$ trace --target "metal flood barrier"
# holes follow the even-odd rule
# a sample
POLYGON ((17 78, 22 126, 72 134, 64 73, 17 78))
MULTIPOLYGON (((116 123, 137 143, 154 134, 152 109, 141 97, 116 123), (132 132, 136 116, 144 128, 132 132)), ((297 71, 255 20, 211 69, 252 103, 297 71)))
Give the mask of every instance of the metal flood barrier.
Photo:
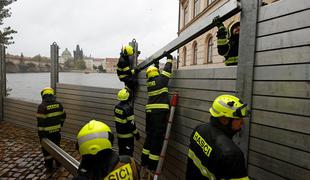
MULTIPOLYGON (((213 17, 220 16, 223 21, 240 12, 239 2, 235 0, 231 0, 226 3, 213 12, 208 16, 204 17, 192 26, 190 28, 186 29, 184 33, 169 43, 168 44, 138 65, 138 68, 144 69, 150 65, 156 60, 158 60, 164 57, 166 53, 171 53, 186 44, 214 27, 212 23, 213 17)), ((72 157, 67 153, 48 139, 43 139, 41 143, 44 148, 57 160, 68 170, 71 174, 76 175, 79 164, 79 162, 72 157)), ((55 50, 57 55, 58 51, 57 44, 53 43, 51 46, 52 57, 52 62, 58 62, 58 56, 55 56, 55 50)), ((52 72, 52 79, 57 76, 53 70, 52 72)), ((55 83, 59 81, 53 81, 52 85, 57 84, 55 83)))

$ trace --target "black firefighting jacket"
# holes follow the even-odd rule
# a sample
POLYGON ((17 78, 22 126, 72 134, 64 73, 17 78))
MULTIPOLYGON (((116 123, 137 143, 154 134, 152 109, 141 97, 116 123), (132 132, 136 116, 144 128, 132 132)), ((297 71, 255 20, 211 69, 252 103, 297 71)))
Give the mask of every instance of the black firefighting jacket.
POLYGON ((80 164, 78 171, 77 176, 72 179, 77 180, 86 180, 90 179, 95 180, 138 180, 139 178, 139 174, 138 169, 136 163, 134 159, 126 155, 119 156, 116 152, 112 151, 102 150, 106 152, 100 152, 95 155, 84 155, 80 164))
POLYGON ((152 77, 148 79, 146 83, 148 92, 148 101, 146 107, 146 112, 157 111, 165 111, 169 110, 169 106, 168 87, 168 83, 171 76, 172 64, 172 59, 167 59, 167 61, 162 72, 161 72, 159 76, 152 77))
POLYGON ((242 152, 238 146, 232 141, 233 132, 229 131, 227 127, 223 127, 216 118, 211 120, 211 123, 202 124, 197 126, 194 130, 190 138, 190 145, 188 153, 188 159, 186 177, 187 180, 191 180, 193 179, 198 180, 202 179, 217 180, 227 179, 242 180, 249 180, 245 164, 245 160, 242 152))
POLYGON ((129 102, 130 101, 122 101, 114 107, 114 118, 116 125, 117 137, 120 138, 130 138, 134 136, 134 135, 138 133, 134 120, 133 108, 132 107, 129 102))
POLYGON ((225 65, 229 66, 232 65, 237 65, 238 61, 238 52, 239 40, 239 36, 233 35, 231 35, 232 33, 232 29, 231 29, 233 25, 231 25, 229 31, 229 33, 230 35, 227 35, 227 31, 225 27, 223 26, 220 27, 217 33, 217 41, 218 53, 223 56, 225 57, 225 65))
POLYGON ((52 133, 56 133, 61 131, 60 130, 66 118, 66 114, 61 103, 60 103, 56 101, 54 96, 47 96, 47 97, 43 99, 42 103, 38 106, 37 115, 36 113, 37 120, 37 124, 39 136, 40 138, 45 137, 52 133))
POLYGON ((117 74, 119 78, 119 80, 126 83, 130 81, 131 81, 132 78, 135 73, 135 71, 130 68, 130 61, 128 56, 124 55, 121 54, 121 55, 118 61, 117 66, 117 74))

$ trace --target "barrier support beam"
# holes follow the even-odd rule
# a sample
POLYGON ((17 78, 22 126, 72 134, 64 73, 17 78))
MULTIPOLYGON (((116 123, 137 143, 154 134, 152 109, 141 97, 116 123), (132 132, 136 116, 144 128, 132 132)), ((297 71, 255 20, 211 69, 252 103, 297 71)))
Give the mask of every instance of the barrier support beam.
POLYGON ((6 95, 6 67, 5 49, 6 47, 2 44, 0 44, 0 121, 3 121, 4 119, 4 98, 6 95))
POLYGON ((41 144, 44 149, 50 153, 53 157, 54 158, 64 166, 71 174, 75 176, 77 175, 77 171, 80 163, 66 152, 63 150, 58 146, 48 139, 46 138, 44 138, 41 140, 41 144))

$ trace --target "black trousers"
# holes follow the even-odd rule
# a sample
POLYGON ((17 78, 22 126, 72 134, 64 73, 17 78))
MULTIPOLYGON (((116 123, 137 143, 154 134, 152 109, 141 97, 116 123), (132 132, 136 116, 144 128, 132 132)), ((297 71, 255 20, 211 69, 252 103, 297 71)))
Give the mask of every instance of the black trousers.
POLYGON ((168 111, 164 111, 160 112, 154 112, 146 113, 146 138, 144 143, 143 150, 141 158, 141 165, 143 166, 147 166, 149 170, 156 170, 163 143, 167 125, 167 119, 168 111))
MULTIPOLYGON (((58 131, 57 133, 53 133, 43 136, 40 137, 40 140, 41 142, 42 138, 47 138, 57 145, 58 146, 60 146, 61 136, 61 135, 58 131)), ((53 162, 54 160, 52 156, 42 147, 42 152, 44 157, 45 167, 50 169, 53 168, 53 162)), ((59 167, 60 163, 56 161, 56 163, 59 167)))
POLYGON ((132 138, 118 138, 119 154, 120 155, 128 155, 132 157, 133 157, 134 147, 134 137, 130 137, 132 138))

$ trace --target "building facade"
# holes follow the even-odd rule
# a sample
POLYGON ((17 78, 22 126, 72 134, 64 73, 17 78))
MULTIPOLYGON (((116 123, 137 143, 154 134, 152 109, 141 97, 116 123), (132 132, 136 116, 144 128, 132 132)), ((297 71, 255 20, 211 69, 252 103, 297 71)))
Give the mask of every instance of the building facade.
MULTIPOLYGON (((182 47, 179 50, 179 56, 178 67, 181 69, 194 68, 198 68, 215 67, 224 66, 224 57, 218 54, 217 49, 217 40, 216 36, 217 32, 217 27, 215 27, 205 33, 182 47)), ((180 35, 188 28, 193 25, 197 22, 203 17, 207 16, 214 11, 224 4, 230 0, 180 0, 179 17, 179 28, 178 35, 180 35)), ((239 13, 224 22, 225 27, 234 22, 239 20, 239 13)))
POLYGON ((106 58, 106 72, 109 73, 116 73, 117 68, 118 58, 106 58))

